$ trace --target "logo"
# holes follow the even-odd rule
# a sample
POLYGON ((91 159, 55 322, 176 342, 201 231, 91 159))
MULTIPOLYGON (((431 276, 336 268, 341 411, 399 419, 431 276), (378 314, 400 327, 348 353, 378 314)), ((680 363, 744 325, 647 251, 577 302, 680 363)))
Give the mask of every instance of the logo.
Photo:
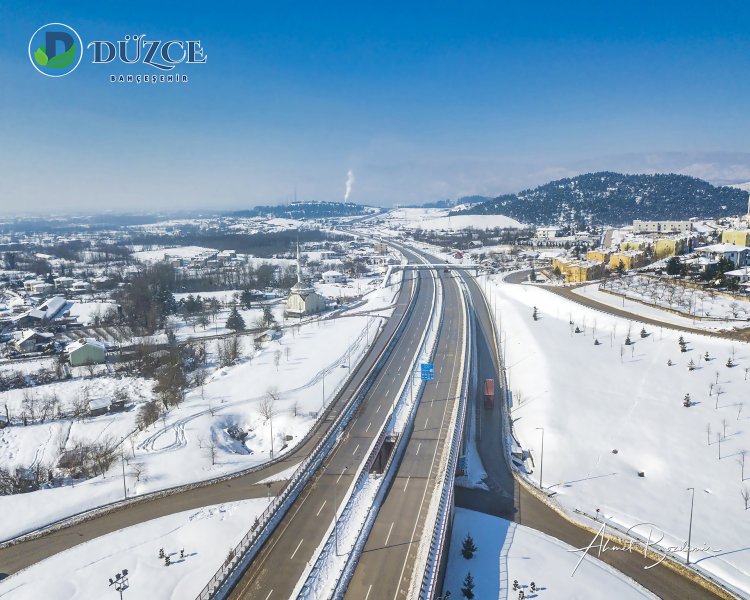
POLYGON ((44 75, 52 77, 61 77, 67 75, 77 68, 81 61, 83 54, 83 45, 80 37, 74 29, 67 25, 60 23, 50 23, 39 28, 31 37, 29 44, 29 57, 32 64, 38 71, 44 75))

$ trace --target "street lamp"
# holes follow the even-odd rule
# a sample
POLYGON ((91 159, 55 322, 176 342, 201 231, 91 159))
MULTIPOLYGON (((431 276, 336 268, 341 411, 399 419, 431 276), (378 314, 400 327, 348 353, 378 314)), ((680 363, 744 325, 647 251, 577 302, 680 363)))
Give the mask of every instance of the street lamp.
POLYGON ((544 427, 536 427, 536 430, 541 430, 542 433, 541 438, 541 450, 540 471, 540 487, 543 491, 543 468, 544 446, 544 427))
POLYGON ((694 495, 695 489, 692 487, 686 489, 692 492, 691 497, 691 504, 689 526, 688 540, 687 551, 686 566, 689 566, 690 562, 690 547, 691 543, 692 521, 693 515, 694 495))
POLYGON ((114 589, 119 592, 120 598, 122 600, 124 590, 128 589, 129 585, 128 576, 128 570, 123 568, 122 573, 118 572, 114 578, 109 578, 109 585, 110 587, 114 586, 114 589))

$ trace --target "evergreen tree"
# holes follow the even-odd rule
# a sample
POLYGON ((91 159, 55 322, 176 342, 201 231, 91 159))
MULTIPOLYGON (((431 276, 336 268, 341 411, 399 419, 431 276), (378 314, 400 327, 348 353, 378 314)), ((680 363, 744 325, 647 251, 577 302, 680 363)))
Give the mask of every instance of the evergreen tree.
POLYGON ((462 543, 462 549, 461 551, 464 558, 469 559, 473 558, 474 555, 477 550, 477 548, 470 534, 467 534, 462 543))
POLYGON ((471 600, 475 597, 473 590, 475 586, 473 577, 469 571, 464 580, 463 585, 461 589, 462 595, 469 600, 471 600))
POLYGON ((235 305, 232 309, 226 323, 226 327, 236 332, 244 330, 246 326, 243 318, 235 305))

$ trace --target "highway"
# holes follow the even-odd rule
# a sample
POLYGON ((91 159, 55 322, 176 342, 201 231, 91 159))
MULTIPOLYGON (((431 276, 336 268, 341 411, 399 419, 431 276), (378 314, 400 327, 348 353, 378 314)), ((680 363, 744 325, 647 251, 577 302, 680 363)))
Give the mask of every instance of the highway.
MULTIPOLYGON (((350 379, 329 406, 328 412, 311 433, 307 440, 277 463, 228 479, 200 484, 187 490, 176 491, 123 506, 102 514, 90 514, 86 520, 13 544, 4 543, 0 550, 0 577, 8 575, 76 545, 129 526, 160 517, 213 504, 276 494, 285 482, 277 482, 269 486, 258 482, 297 464, 307 456, 328 430, 344 405, 361 383, 384 349, 389 338, 398 325, 408 306, 415 281, 412 272, 407 272, 393 314, 387 321, 381 333, 376 338, 367 354, 354 370, 350 379)), ((419 315, 424 316, 426 299, 432 292, 419 294, 423 308, 419 315)))
POLYGON ((396 599, 407 598, 419 546, 425 529, 428 507, 440 475, 439 471, 440 459, 452 434, 449 428, 450 416, 461 392, 464 333, 465 326, 456 276, 440 274, 444 281, 445 317, 439 333, 437 351, 434 359, 435 379, 425 387, 415 418, 413 431, 390 489, 380 509, 344 598, 353 600, 396 599))
POLYGON ((415 308, 385 365, 347 429, 347 433, 302 491, 297 501, 293 504, 230 593, 232 599, 254 599, 269 600, 289 598, 314 557, 337 513, 342 509, 344 496, 356 475, 356 467, 366 459, 370 446, 381 430, 404 381, 410 374, 407 370, 418 348, 431 313, 434 289, 432 273, 419 271, 420 281, 415 308))

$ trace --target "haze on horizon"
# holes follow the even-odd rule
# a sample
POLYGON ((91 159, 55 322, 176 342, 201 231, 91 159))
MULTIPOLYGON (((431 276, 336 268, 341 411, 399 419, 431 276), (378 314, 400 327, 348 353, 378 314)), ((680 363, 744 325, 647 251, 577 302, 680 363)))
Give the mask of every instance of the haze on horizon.
POLYGON ((375 6, 248 3, 242 10, 229 5, 207 17, 203 4, 184 3, 177 12, 139 1, 123 7, 92 3, 45 7, 2 5, 0 24, 0 213, 221 209, 291 201, 295 190, 300 200, 343 200, 350 170, 354 177, 350 201, 382 205, 514 192, 561 177, 597 170, 686 173, 720 184, 750 181, 749 122, 747 118, 750 6, 735 0, 712 6, 698 2, 637 3, 581 2, 573 9, 550 1, 522 6, 379 3, 375 6), (145 33, 151 39, 200 39, 209 61, 184 68, 189 85, 110 84, 110 72, 152 73, 152 67, 92 65, 87 53, 77 71, 59 80, 41 76, 29 63, 27 48, 30 35, 42 24, 59 21, 73 26, 84 40, 121 40, 127 34, 145 33))

